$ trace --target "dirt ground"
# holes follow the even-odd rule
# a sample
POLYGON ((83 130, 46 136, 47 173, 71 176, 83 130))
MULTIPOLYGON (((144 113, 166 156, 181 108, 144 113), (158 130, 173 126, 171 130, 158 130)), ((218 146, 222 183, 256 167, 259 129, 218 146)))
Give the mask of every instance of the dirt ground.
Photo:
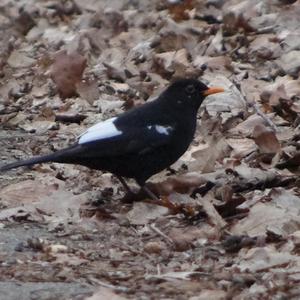
POLYGON ((225 87, 225 93, 207 97, 200 110, 197 134, 188 151, 173 166, 149 179, 149 187, 161 195, 162 205, 150 204, 132 180, 127 181, 138 195, 125 195, 124 189, 113 175, 73 165, 47 164, 0 173, 0 300, 101 299, 186 299, 193 300, 216 299, 300 299, 300 192, 299 188, 300 142, 299 119, 300 105, 300 0, 255 0, 115 1, 1 0, 0 5, 0 164, 51 152, 72 144, 87 127, 155 98, 169 83, 178 78, 199 78, 208 85, 225 87))

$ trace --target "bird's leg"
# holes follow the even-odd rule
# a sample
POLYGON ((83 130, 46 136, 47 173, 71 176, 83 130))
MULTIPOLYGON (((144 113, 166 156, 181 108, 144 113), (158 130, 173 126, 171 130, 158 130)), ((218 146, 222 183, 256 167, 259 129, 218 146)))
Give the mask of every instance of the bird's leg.
POLYGON ((146 185, 141 186, 141 189, 144 190, 147 195, 153 200, 157 202, 161 201, 160 200, 146 185))
POLYGON ((140 186, 143 191, 149 196, 152 201, 150 202, 153 204, 159 205, 167 208, 174 212, 175 214, 179 212, 180 208, 179 206, 171 202, 167 196, 158 198, 145 184, 146 183, 140 184, 142 183, 137 182, 140 186))
POLYGON ((121 183, 125 189, 127 193, 134 194, 131 190, 130 188, 127 184, 125 180, 120 176, 115 175, 117 178, 121 183))
POLYGON ((151 199, 155 202, 160 202, 160 200, 146 185, 145 181, 138 180, 136 179, 137 184, 140 186, 141 190, 145 192, 149 197, 151 199))
POLYGON ((131 203, 141 200, 138 197, 137 193, 136 193, 133 191, 131 189, 123 178, 120 176, 115 175, 121 183, 123 186, 125 190, 125 194, 121 201, 124 203, 131 203))

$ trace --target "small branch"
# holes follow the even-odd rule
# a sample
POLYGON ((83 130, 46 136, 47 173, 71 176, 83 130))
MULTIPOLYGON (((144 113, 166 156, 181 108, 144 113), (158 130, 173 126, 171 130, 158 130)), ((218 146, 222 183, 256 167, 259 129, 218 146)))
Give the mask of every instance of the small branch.
POLYGON ((252 103, 248 103, 250 107, 253 107, 257 114, 264 119, 273 130, 274 132, 278 131, 277 127, 268 116, 261 111, 257 104, 253 101, 252 103))
POLYGON ((65 123, 75 123, 80 124, 86 117, 85 115, 77 114, 57 114, 55 117, 55 121, 65 123))
POLYGON ((155 279, 174 280, 192 280, 193 277, 211 277, 212 275, 211 273, 194 271, 184 271, 182 272, 171 272, 163 274, 157 275, 146 275, 145 278, 146 280, 155 279))
POLYGON ((237 81, 233 79, 233 83, 239 92, 242 99, 247 105, 248 107, 252 107, 259 116, 271 127, 274 132, 276 132, 278 131, 277 127, 269 117, 264 113, 261 110, 258 106, 254 99, 252 101, 248 100, 244 91, 240 84, 236 82, 237 81))
POLYGON ((172 246, 174 245, 174 241, 168 236, 165 234, 153 224, 150 224, 149 226, 151 230, 152 230, 163 238, 168 244, 172 246))
POLYGON ((213 195, 213 191, 209 191, 203 198, 197 198, 198 202, 199 200, 201 204, 205 213, 206 213, 211 223, 215 225, 220 230, 227 226, 227 224, 226 222, 219 213, 216 209, 212 201, 213 201, 214 197, 213 195))
POLYGON ((92 282, 104 287, 107 288, 117 291, 122 292, 128 292, 129 289, 127 287, 119 286, 115 286, 111 284, 109 284, 98 279, 94 277, 88 276, 88 279, 92 282))

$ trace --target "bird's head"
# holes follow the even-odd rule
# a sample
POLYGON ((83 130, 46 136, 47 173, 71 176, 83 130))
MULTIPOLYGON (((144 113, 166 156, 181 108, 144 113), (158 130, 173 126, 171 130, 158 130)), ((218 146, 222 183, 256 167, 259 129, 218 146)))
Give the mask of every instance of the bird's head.
POLYGON ((194 79, 182 79, 176 81, 169 86, 165 91, 164 95, 168 102, 173 106, 175 105, 184 108, 184 107, 188 108, 191 107, 194 109, 198 110, 198 109, 202 103, 206 96, 211 95, 217 93, 224 92, 224 89, 219 87, 209 87, 204 84, 198 80, 194 79))

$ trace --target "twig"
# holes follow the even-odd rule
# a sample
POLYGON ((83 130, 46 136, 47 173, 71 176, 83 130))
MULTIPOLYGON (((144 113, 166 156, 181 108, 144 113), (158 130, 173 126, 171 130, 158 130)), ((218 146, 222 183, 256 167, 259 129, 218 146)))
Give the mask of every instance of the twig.
POLYGON ((276 126, 267 115, 263 113, 254 101, 253 102, 249 103, 251 102, 248 103, 250 107, 253 107, 257 114, 265 120, 273 130, 274 132, 278 131, 277 127, 276 126))
POLYGON ((57 114, 55 117, 55 121, 65 123, 75 123, 80 124, 80 122, 84 120, 87 116, 79 114, 57 114))
POLYGON ((226 221, 225 221, 216 209, 212 201, 214 198, 212 189, 210 192, 206 194, 203 198, 198 198, 198 200, 202 205, 203 209, 207 215, 212 224, 214 224, 219 230, 225 228, 227 225, 226 221))
POLYGON ((124 292, 128 292, 129 289, 127 287, 119 286, 115 286, 104 282, 96 278, 92 277, 89 276, 88 279, 92 282, 104 287, 115 290, 116 291, 124 292))
POLYGON ((261 34, 274 32, 274 30, 276 27, 276 25, 272 25, 270 26, 265 26, 267 27, 260 28, 256 30, 256 34, 261 34))
POLYGON ((152 230, 159 235, 165 239, 168 244, 172 246, 174 245, 174 241, 168 236, 165 234, 153 224, 150 224, 149 226, 151 230, 152 230))
POLYGON ((261 111, 254 99, 251 101, 249 101, 244 92, 243 89, 239 83, 237 83, 235 79, 233 79, 233 83, 239 92, 242 99, 247 105, 249 107, 253 107, 255 111, 261 118, 265 120, 270 127, 271 127, 274 132, 277 132, 278 130, 276 126, 270 118, 265 114, 261 111))
POLYGON ((159 264, 157 264, 157 276, 160 276, 161 274, 161 269, 159 264))
POLYGON ((180 272, 171 272, 163 274, 157 275, 146 275, 145 278, 147 280, 154 278, 159 279, 172 280, 176 280, 180 279, 185 280, 191 280, 191 277, 200 276, 211 276, 212 274, 206 272, 188 271, 184 271, 180 272))

